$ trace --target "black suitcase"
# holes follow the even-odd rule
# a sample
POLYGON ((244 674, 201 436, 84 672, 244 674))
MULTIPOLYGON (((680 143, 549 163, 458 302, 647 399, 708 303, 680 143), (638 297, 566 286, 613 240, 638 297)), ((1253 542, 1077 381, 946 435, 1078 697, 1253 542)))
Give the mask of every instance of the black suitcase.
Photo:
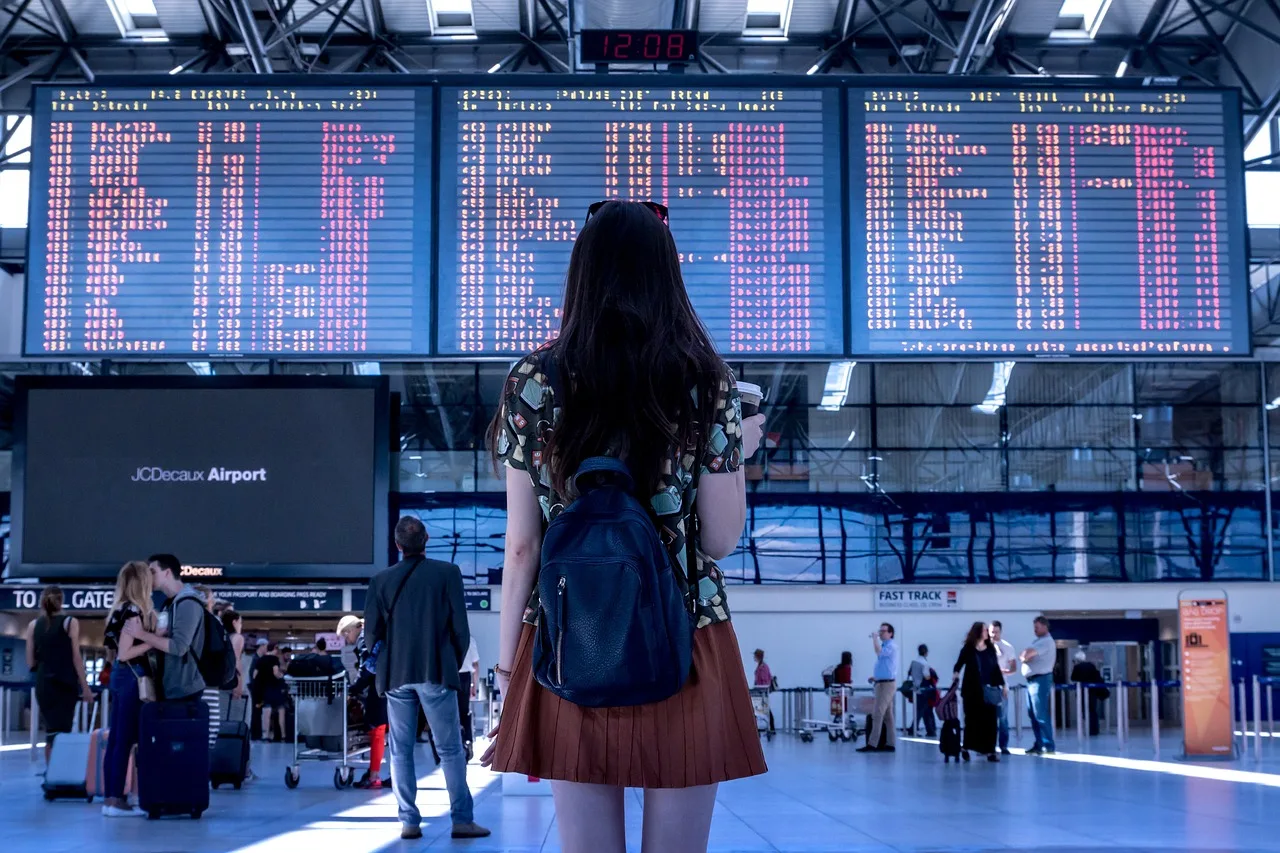
POLYGON ((210 782, 215 790, 222 784, 230 784, 239 791, 247 775, 250 753, 250 727, 243 721, 247 708, 241 702, 246 703, 250 700, 246 697, 239 700, 228 700, 227 705, 227 718, 220 724, 217 738, 214 744, 210 758, 210 782), (232 712, 238 706, 241 712, 237 715, 232 712))
POLYGON ((205 702, 198 700, 187 702, 150 702, 143 705, 140 718, 137 764, 139 806, 152 820, 167 815, 189 815, 197 820, 209 806, 210 757, 209 752, 209 709, 205 702))
POLYGON ((944 755, 944 763, 949 763, 951 758, 959 759, 962 751, 961 728, 959 720, 945 720, 942 725, 939 743, 940 752, 944 755))

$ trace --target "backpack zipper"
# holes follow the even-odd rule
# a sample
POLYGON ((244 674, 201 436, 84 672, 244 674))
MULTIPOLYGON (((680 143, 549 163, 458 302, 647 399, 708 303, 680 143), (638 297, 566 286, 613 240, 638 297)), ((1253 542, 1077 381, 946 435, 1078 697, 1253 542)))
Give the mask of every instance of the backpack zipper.
POLYGON ((558 618, 556 648, 556 680, 558 686, 563 687, 562 663, 563 659, 563 641, 564 627, 563 623, 564 611, 564 600, 566 584, 566 578, 562 575, 558 581, 557 589, 558 603, 558 618))

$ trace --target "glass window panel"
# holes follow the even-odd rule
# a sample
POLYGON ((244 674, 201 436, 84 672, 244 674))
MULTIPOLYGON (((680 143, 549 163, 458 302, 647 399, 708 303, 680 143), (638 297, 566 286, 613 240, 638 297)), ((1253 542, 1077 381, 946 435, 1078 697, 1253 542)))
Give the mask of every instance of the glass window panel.
POLYGON ((996 491, 1002 488, 999 450, 952 450, 878 451, 881 460, 878 464, 878 487, 887 493, 904 492, 949 492, 996 491))
POLYGON ((415 515, 423 521, 429 536, 426 553, 428 557, 458 564, 466 582, 483 584, 488 583, 490 571, 501 569, 503 561, 503 547, 505 528, 505 511, 500 508, 465 504, 403 510, 405 514, 415 515))
POLYGON ((1133 417, 1129 407, 1092 406, 1008 406, 1009 446, 1014 447, 1104 447, 1127 448, 1132 446, 1133 417))
POLYGON ((1095 448, 1063 448, 1042 450, 1010 449, 1009 454, 1009 488, 1013 491, 1118 491, 1135 489, 1132 451, 1095 448))
POLYGON ((1132 399, 1129 365, 1108 363, 1055 364, 1019 363, 1011 374, 1006 392, 1008 404, 1041 404, 1053 406, 1130 404, 1132 399))
POLYGON ((449 493, 458 492, 471 493, 477 490, 477 463, 483 461, 476 452, 469 450, 441 450, 409 449, 398 454, 399 488, 401 492, 449 493))
MULTIPOLYGON (((983 401, 992 383, 994 367, 992 363, 876 363, 874 372, 875 380, 876 402, 883 404, 974 405, 983 401)), ((1010 378, 1017 376, 1019 367, 1015 367, 1010 378)))
MULTIPOLYGON (((811 447, 832 450, 839 450, 847 448, 865 448, 870 446, 871 432, 870 428, 871 410, 867 407, 846 406, 836 411, 827 411, 811 407, 806 411, 808 440, 811 447)), ((766 412, 770 417, 766 428, 772 432, 774 427, 772 410, 766 412)))
MULTIPOLYGON (((772 362, 750 362, 733 366, 739 379, 760 385, 767 393, 767 408, 797 406, 816 406, 822 399, 830 362, 796 363, 772 362)), ((871 369, 870 364, 856 363, 851 371, 844 403, 849 406, 870 403, 871 369)))
POLYGON ((808 481, 810 490, 816 492, 864 492, 869 490, 869 484, 873 463, 868 458, 869 452, 864 449, 847 451, 814 449, 809 452, 809 474, 808 481))
POLYGON ((28 223, 28 197, 30 185, 30 168, 0 168, 0 228, 25 228, 28 223))
POLYGON ((1261 447, 1260 411, 1257 406, 1216 406, 1201 406, 1152 407, 1143 412, 1144 417, 1138 423, 1138 447, 1163 444, 1186 448, 1261 447))
POLYGON ((877 428, 876 443, 879 448, 926 448, 949 447, 982 449, 998 447, 1000 439, 1000 420, 998 416, 975 411, 968 407, 907 407, 877 406, 876 410, 877 428))
POLYGON ((1135 383, 1138 406, 1162 404, 1257 404, 1259 397, 1259 371, 1256 363, 1214 363, 1202 361, 1188 361, 1140 363, 1135 366, 1135 383))

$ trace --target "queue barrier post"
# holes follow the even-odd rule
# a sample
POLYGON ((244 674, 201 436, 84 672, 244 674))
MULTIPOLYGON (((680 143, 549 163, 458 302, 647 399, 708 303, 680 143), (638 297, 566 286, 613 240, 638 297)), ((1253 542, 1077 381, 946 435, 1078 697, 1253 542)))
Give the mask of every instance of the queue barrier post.
POLYGON ((1150 710, 1152 729, 1153 747, 1155 759, 1159 760, 1161 752, 1160 743, 1159 693, 1159 688, 1156 682, 1152 682, 1150 688, 1150 710))
POLYGON ((1259 682, 1259 676, 1255 674, 1253 677, 1253 692, 1254 747, 1255 758, 1260 761, 1262 757, 1262 737, 1261 714, 1261 686, 1259 682))
POLYGON ((40 713, 39 703, 36 689, 33 684, 30 690, 31 700, 31 709, 29 725, 30 739, 30 760, 34 762, 38 756, 38 746, 37 748, 40 713))
POLYGON ((1241 752, 1246 752, 1248 747, 1248 739, 1249 733, 1246 688, 1246 681, 1242 677, 1237 683, 1237 689, 1236 706, 1240 723, 1240 731, 1242 739, 1242 747, 1241 752))
POLYGON ((1085 746, 1085 714, 1084 691, 1083 686, 1080 682, 1075 682, 1076 723, 1078 748, 1083 753, 1085 746))

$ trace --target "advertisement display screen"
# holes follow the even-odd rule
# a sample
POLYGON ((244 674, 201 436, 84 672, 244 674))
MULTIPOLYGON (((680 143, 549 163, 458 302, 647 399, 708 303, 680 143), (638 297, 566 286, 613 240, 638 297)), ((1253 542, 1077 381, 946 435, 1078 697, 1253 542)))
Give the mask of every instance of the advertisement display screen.
POLYGON ((385 559, 387 535, 387 387, 381 378, 303 378, 274 381, 207 378, 192 380, 106 380, 23 377, 20 381, 14 472, 13 577, 112 577, 123 562, 161 552, 177 554, 191 580, 303 577, 367 577, 385 559))
POLYGON ((1233 757, 1234 739, 1233 730, 1230 642, 1227 601, 1224 595, 1201 598, 1179 598, 1179 608, 1181 692, 1183 708, 1184 753, 1189 757, 1233 757))

